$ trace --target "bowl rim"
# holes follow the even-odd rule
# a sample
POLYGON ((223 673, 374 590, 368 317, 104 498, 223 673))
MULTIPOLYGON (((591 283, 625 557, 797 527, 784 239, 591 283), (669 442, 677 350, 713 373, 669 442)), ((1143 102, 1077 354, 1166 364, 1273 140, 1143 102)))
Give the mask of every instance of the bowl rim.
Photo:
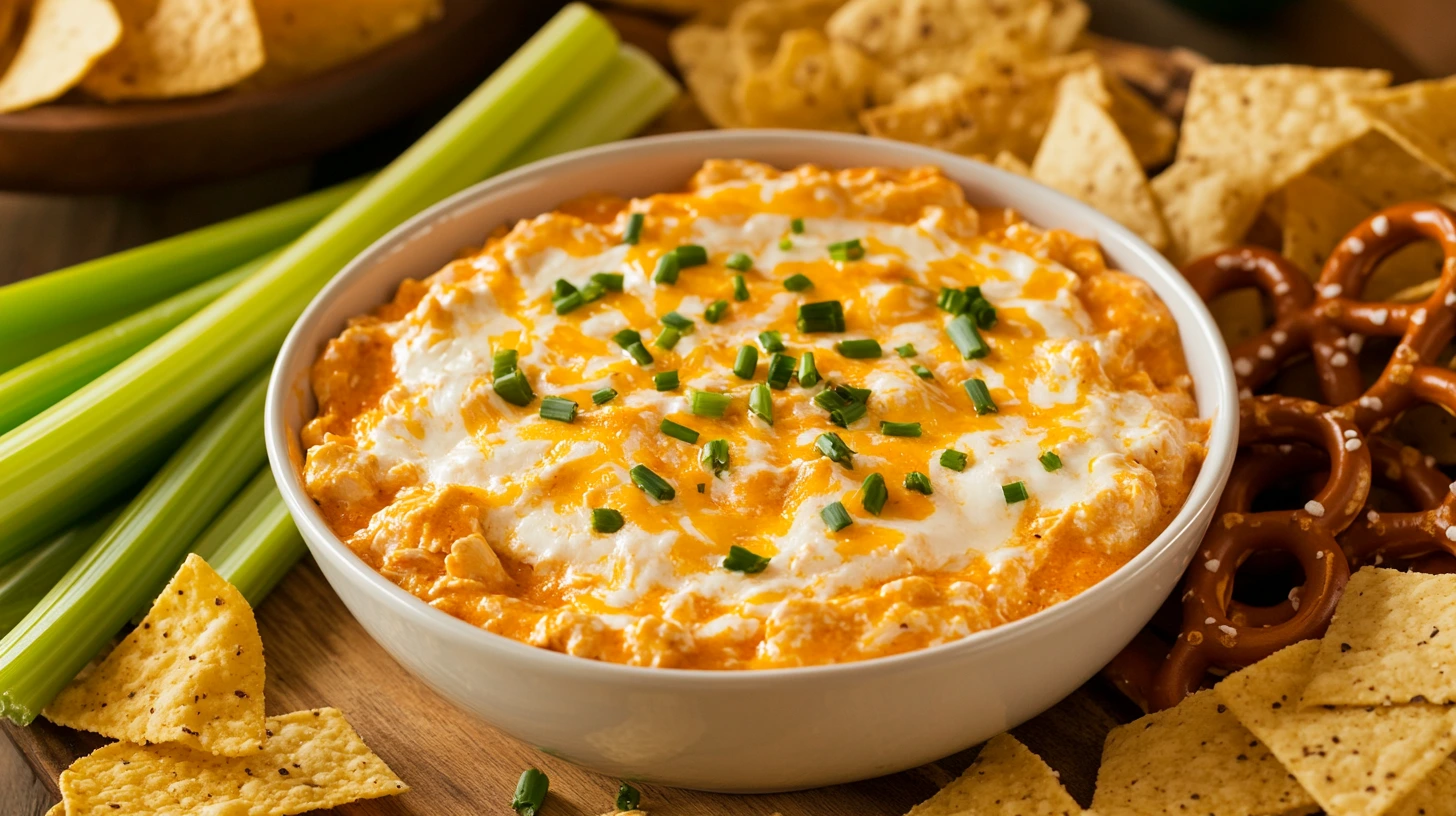
POLYGON ((849 134, 793 130, 704 130, 624 140, 544 159, 476 183, 426 209, 388 232, 344 266, 310 303, 289 332, 270 375, 265 412, 265 442, 274 479, 296 524, 317 558, 321 552, 408 623, 536 671, 592 675, 590 679, 628 683, 637 688, 680 689, 685 686, 734 687, 821 682, 844 674, 866 678, 908 670, 951 656, 965 657, 1068 621, 1106 595, 1112 594, 1171 554, 1183 533, 1207 513, 1211 516, 1233 463, 1238 433, 1238 398, 1230 356, 1210 312, 1193 288, 1168 261, 1133 232, 1085 204, 1037 182, 967 157, 922 146, 849 134), (294 358, 307 353, 309 367, 316 350, 304 348, 304 337, 328 306, 370 268, 419 234, 490 197, 504 193, 568 166, 589 163, 624 164, 650 160, 655 147, 685 144, 714 147, 718 156, 732 156, 737 147, 787 142, 810 156, 815 145, 833 144, 873 151, 889 148, 933 166, 970 165, 997 185, 1055 199, 1097 225, 1099 245, 1114 237, 1144 266, 1139 275, 1159 275, 1189 310, 1191 324, 1178 319, 1179 333, 1195 332, 1194 342, 1208 343, 1217 365, 1213 371, 1191 373, 1196 391, 1208 389, 1212 399, 1206 457, 1183 505, 1155 539, 1116 571, 1071 597, 1031 615, 930 647, 849 662, 807 666, 736 670, 648 667, 593 660, 530 645, 486 630, 434 608, 373 570, 330 530, 303 489, 289 452, 302 446, 290 438, 283 411, 295 387, 287 373, 298 365, 294 358))

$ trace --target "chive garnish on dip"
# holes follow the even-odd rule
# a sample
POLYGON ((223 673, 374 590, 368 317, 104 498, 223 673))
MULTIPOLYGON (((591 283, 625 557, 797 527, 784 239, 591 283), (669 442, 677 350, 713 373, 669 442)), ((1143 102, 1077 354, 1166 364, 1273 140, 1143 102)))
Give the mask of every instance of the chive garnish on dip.
POLYGON ((708 254, 705 248, 699 245, 688 244, 677 247, 673 252, 677 259, 679 267, 684 269, 707 264, 708 260, 708 254))
POLYGON ((705 310, 704 315, 704 319, 711 324, 715 324, 721 321, 726 314, 729 307, 728 301, 722 300, 717 300, 710 304, 705 310))
POLYGON ((851 525, 853 521, 841 502, 835 501, 821 510, 821 517, 826 524, 830 532, 837 532, 851 525))
POLYGON ((736 545, 731 545, 729 555, 723 560, 722 565, 726 570, 742 572, 746 574, 756 574, 764 571, 772 558, 760 556, 743 547, 736 545))
POLYGON ((627 352, 640 366, 645 366, 651 364, 654 360, 651 354, 640 341, 636 341, 625 347, 627 352))
POLYGON ((582 286, 579 292, 585 302, 591 302, 600 299, 606 291, 604 286, 596 280, 595 276, 582 286))
POLYGON ((684 442, 691 444, 695 444, 699 438, 699 432, 668 419, 664 418, 660 424, 660 431, 666 435, 684 442))
POLYGON ((767 385, 761 383, 756 385, 751 389, 748 403, 749 411, 769 425, 773 426, 773 413, 772 396, 767 385))
POLYGON ((554 299, 553 302, 553 308, 556 314, 563 315, 568 313, 586 304, 586 299, 580 291, 573 291, 568 294, 554 299))
POLYGON ((800 331, 808 333, 825 332, 842 332, 846 329, 842 305, 838 300, 809 303, 801 305, 798 310, 797 326, 800 331))
POLYGON ((789 238, 785 237, 780 240, 778 244, 778 248, 783 251, 787 251, 793 248, 793 243, 789 238))
POLYGON ((856 238, 840 242, 832 243, 828 246, 828 251, 832 260, 839 261, 855 261, 864 258, 865 251, 860 239, 856 238))
MULTIPOLYGON (((615 806, 618 811, 633 811, 637 809, 640 802, 641 794, 636 788, 626 782, 622 782, 619 787, 616 799, 615 806)), ((700 483, 699 488, 703 487, 700 483)))
POLYGON ((922 379, 934 379, 934 375, 932 371, 923 365, 916 364, 911 366, 912 372, 922 379))
POLYGON ((992 399, 989 389, 985 382, 978 378, 972 378, 963 382, 963 387, 972 401, 977 414, 982 415, 997 413, 999 409, 992 399))
POLYGON ((659 333, 654 341, 654 346, 666 350, 672 350, 681 338, 681 334, 679 330, 671 326, 665 326, 659 333))
POLYGON ((644 213, 633 213, 628 218, 623 237, 623 243, 630 245, 635 245, 639 243, 641 234, 645 219, 644 213))
POLYGON ((929 477, 924 473, 917 471, 912 471, 906 475, 903 481, 903 485, 906 489, 926 495, 932 495, 933 489, 929 477))
POLYGON ((853 470, 853 456, 855 452, 849 447, 837 433, 831 432, 826 432, 821 434, 816 438, 815 445, 820 454, 848 469, 853 470))
POLYGON ((939 462, 941 466, 954 471, 963 472, 968 464, 968 458, 967 454, 951 449, 944 450, 939 458, 939 462))
POLYGON ((615 389, 608 387, 594 392, 591 396, 593 404, 600 405, 610 401, 616 397, 618 393, 615 389))
POLYGON ((661 323, 677 330, 682 334, 686 334, 691 332, 695 325, 692 320, 683 316, 679 313, 675 311, 670 311, 660 318, 661 323))
POLYGON ((724 416, 731 402, 731 397, 725 394, 707 391, 692 390, 689 395, 689 410, 693 415, 714 418, 720 418, 724 416))
POLYGON ((783 352, 786 348, 783 342, 781 333, 777 331, 767 330, 759 334, 757 339, 764 352, 769 353, 783 352))
POLYGON ((817 384, 821 380, 815 364, 813 352, 805 352, 799 359, 798 371, 796 375, 801 387, 808 388, 817 384))
POLYGON ((573 422, 577 413, 578 405, 574 401, 559 397, 550 396, 542 398, 539 415, 545 419, 568 423, 573 422))
POLYGON ((612 340, 622 348, 627 349, 632 345, 640 342, 641 338, 640 333, 629 328, 621 330, 612 336, 612 340))
POLYGON ((612 533, 621 529, 624 525, 624 519, 619 511, 609 508, 593 508, 591 516, 591 524, 594 532, 603 533, 612 533))
POLYGON ((536 768, 529 768, 520 776, 511 805, 512 809, 520 816, 537 816, 544 802, 548 791, 549 781, 546 775, 536 768))
POLYGON ((970 300, 966 310, 981 329, 991 329, 997 321, 997 311, 982 294, 979 286, 969 286, 965 291, 970 300))
POLYGON ((784 390, 793 377, 795 368, 796 360, 792 357, 780 353, 776 353, 771 356, 767 369, 766 376, 767 385, 775 390, 784 390))
POLYGON ((803 234, 805 231, 805 223, 803 218, 793 218, 790 223, 791 232, 795 234, 803 234))
POLYGON ((752 379, 755 373, 758 360, 758 351, 756 347, 749 345, 742 345, 738 351, 733 368, 733 373, 740 378, 747 380, 752 379))
POLYGON ((953 315, 959 315, 965 312, 970 302, 970 298, 964 290, 942 287, 937 298, 937 307, 953 315))
POLYGON ((492 371, 493 379, 500 379, 518 368, 518 352, 514 349, 503 349, 494 353, 492 371))
POLYGON ((922 433, 921 423, 917 422, 908 423, 881 421, 880 426, 882 435, 897 437, 920 437, 922 433))
POLYGON ((590 280, 600 286, 604 291, 619 292, 623 291, 624 285, 624 275, 617 273, 613 273, 599 272, 592 275, 590 280))
POLYGON ((1040 454, 1039 461, 1047 472, 1053 472, 1061 468, 1063 464, 1059 456, 1053 451, 1047 451, 1040 454))
POLYGON ((726 267, 740 272, 749 270, 753 265, 753 261, 751 257, 745 253, 741 252, 735 252, 729 257, 725 263, 726 267))
POLYGON ((961 314, 952 319, 946 329, 947 333, 955 346, 965 359, 977 359, 985 357, 989 352, 989 348, 981 336, 973 320, 965 314, 961 314))
POLYGON ((511 370, 506 376, 495 378, 492 386, 494 391, 507 402, 520 407, 524 407, 530 404, 534 399, 535 395, 524 373, 519 368, 511 370))
POLYGON ((654 387, 659 391, 671 391, 676 389, 680 386, 679 374, 677 370, 672 370, 657 373, 653 375, 654 387))
POLYGON ((653 277, 654 284, 675 284, 678 279, 680 268, 680 262, 676 252, 667 252, 660 257, 656 266, 653 277))
POLYGON ((558 278, 553 283, 553 298, 561 298, 577 292, 576 287, 567 280, 558 278))
POLYGON ((840 341, 835 347, 842 356, 852 359, 874 359, 879 358, 884 354, 878 341, 872 338, 840 341))
POLYGON ((796 273, 783 281, 783 285, 786 290, 793 292, 801 292, 814 287, 813 280, 800 273, 796 273))
POLYGON ((879 516, 888 498, 888 491, 883 477, 878 473, 872 473, 861 483, 860 496, 863 508, 872 515, 879 516))
POLYGON ((630 469, 629 475, 634 485, 658 501, 667 501, 675 498, 675 491, 670 484, 644 465, 639 464, 630 469))
POLYGON ((715 439, 706 443, 700 455, 700 461, 704 468, 709 470, 716 476, 728 469, 730 462, 730 450, 728 442, 724 439, 715 439))
POLYGON ((895 348, 896 353, 902 358, 907 358, 916 356, 917 352, 913 344, 907 343, 895 348))
POLYGON ((748 300, 750 296, 745 277, 741 274, 733 276, 732 283, 734 296, 735 300, 742 302, 748 300))
POLYGON ((1029 494, 1023 481, 1016 481, 1002 486, 1003 495, 1005 502, 1009 505, 1025 501, 1029 498, 1029 494))

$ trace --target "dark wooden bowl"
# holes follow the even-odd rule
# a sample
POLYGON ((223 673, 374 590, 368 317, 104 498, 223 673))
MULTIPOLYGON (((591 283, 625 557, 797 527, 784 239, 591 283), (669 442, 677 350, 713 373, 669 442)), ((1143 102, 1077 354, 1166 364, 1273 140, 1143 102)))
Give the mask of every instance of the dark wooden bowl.
POLYGON ((233 90, 196 98, 111 105, 68 99, 0 117, 0 188, 53 192, 109 192, 142 190, 235 176, 324 153, 392 123, 447 94, 481 80, 506 54, 506 49, 524 39, 523 25, 541 15, 520 0, 446 0, 444 17, 416 33, 352 63, 285 87, 233 90))

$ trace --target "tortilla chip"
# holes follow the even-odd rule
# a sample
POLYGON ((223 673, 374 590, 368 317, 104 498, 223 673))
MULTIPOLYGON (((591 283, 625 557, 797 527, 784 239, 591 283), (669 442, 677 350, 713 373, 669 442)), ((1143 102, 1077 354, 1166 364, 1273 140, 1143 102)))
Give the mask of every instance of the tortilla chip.
POLYGON ((261 68, 265 60, 263 41, 250 0, 112 0, 122 20, 122 40, 82 79, 81 88, 105 101, 170 98, 206 94, 233 86, 261 68))
POLYGON ((1283 239, 1282 254, 1302 270, 1313 280, 1319 277, 1325 261, 1331 252, 1347 233, 1371 213, 1370 207, 1359 198, 1316 176, 1305 174, 1291 181, 1283 190, 1283 239))
POLYGON ((117 44, 123 34, 121 21, 109 0, 37 0, 31 10, 29 24, 17 50, 0 80, 0 112, 16 111, 55 99, 75 87, 100 59, 117 44))
POLYGON ((1388 812, 1389 816, 1435 816, 1446 811, 1456 799, 1456 761, 1449 759, 1443 762, 1407 796, 1388 812))
POLYGON ((1441 703, 1456 702, 1456 575, 1429 575, 1366 567, 1351 577, 1314 663, 1313 675, 1301 698, 1301 706, 1336 705, 1359 706, 1420 702, 1441 703))
POLYGON ((768 67, 744 76, 737 87, 735 98, 744 125, 750 127, 791 127, 826 130, 858 131, 858 112, 876 95, 873 84, 878 73, 871 62, 851 46, 832 42, 816 29, 799 29, 784 34, 773 60, 768 67))
POLYGON ((1091 205, 1135 232, 1159 251, 1167 246, 1168 236, 1138 159, 1110 116, 1087 92, 1087 77, 1073 73, 1063 80, 1055 111, 1031 168, 1033 178, 1091 205))
POLYGON ((1045 46, 1049 54, 1062 54, 1070 51, 1077 45, 1086 28, 1091 16, 1090 9, 1083 0, 1053 0, 1050 16, 1045 28, 1045 46))
POLYGON ((843 4, 845 0, 747 0, 733 12, 727 28, 732 44, 739 72, 745 74, 765 68, 772 62, 784 33, 798 29, 823 29, 831 15, 843 4))
POLYGON ((1007 151, 1002 151, 991 159, 989 163, 998 168, 1025 177, 1031 178, 1031 167, 1015 155, 1007 151))
POLYGON ((140 746, 123 742, 110 744, 75 762, 60 777, 60 787, 69 813, 168 816, 209 812, 255 816, 301 812, 402 793, 409 788, 366 745, 337 709, 328 708, 269 718, 266 723, 269 735, 261 752, 245 757, 218 757, 175 745, 140 746))
POLYGON ((1266 191, 1246 183, 1228 170, 1204 166, 1199 162, 1179 160, 1151 181, 1151 189, 1159 205, 1169 232, 1169 258, 1179 266, 1205 254, 1239 243, 1257 216, 1266 191))
POLYGON ((1443 176, 1407 152, 1383 133, 1372 130, 1327 157, 1312 168, 1309 173, 1342 188, 1366 201, 1373 211, 1411 200, 1429 200, 1456 207, 1456 186, 1443 176))
POLYGON ((1099 816, 1158 816, 1169 813, 1195 813, 1201 816, 1266 816, 1311 810, 1315 803, 1278 760, 1220 703, 1212 689, 1194 693, 1176 706, 1113 729, 1107 736, 1092 806, 1099 816))
POLYGON ((1224 679, 1214 691, 1248 729, 1266 745, 1310 794, 1331 816, 1377 816, 1412 790, 1456 748, 1456 707, 1416 703, 1402 706, 1300 709, 1299 698, 1309 681, 1321 642, 1305 640, 1224 679))
POLYGON ((266 63, 251 79, 259 85, 280 85, 348 63, 416 31, 444 14, 442 0, 283 0, 252 0, 267 57, 266 63))
POLYGON ((262 642, 252 612, 243 596, 196 555, 191 553, 159 597, 143 622, 91 671, 78 677, 43 712, 51 722, 137 743, 178 743, 203 751, 234 757, 259 751, 264 739, 264 662, 262 642))
POLYGON ((1077 11, 1066 3, 1054 4, 1049 0, 1025 0, 1011 5, 999 0, 849 0, 829 21, 825 29, 833 39, 853 45, 873 59, 911 80, 943 72, 968 75, 988 64, 1013 65, 1059 53, 1053 47, 1068 48, 1076 36, 1068 37, 1065 30, 1077 11), (1055 17, 1059 8, 1065 9, 1063 18, 1055 17))
POLYGON ((1042 760, 1009 734, 1002 734, 987 742, 973 763, 960 777, 908 812, 907 816, 963 816, 967 814, 991 816, 1079 816, 1083 811, 1062 786, 1055 772, 1042 760))
POLYGON ((56 804, 46 812, 45 816, 66 816, 64 801, 56 804))
POLYGON ((733 128, 743 125, 734 98, 734 90, 738 77, 732 53, 731 41, 725 29, 705 24, 690 24, 674 29, 669 38, 669 46, 675 63, 683 75, 686 84, 702 111, 715 126, 722 128, 733 128))
POLYGON ((1105 106, 1109 114, 1127 140, 1138 160, 1144 168, 1156 167, 1171 159, 1178 136, 1177 126, 1143 96, 1131 88, 1116 75, 1099 66, 1099 73, 1109 94, 1109 100, 1105 106))
POLYGON ((1409 83, 1401 86, 1354 97, 1355 105, 1368 116, 1376 128, 1452 181, 1456 183, 1456 76, 1443 79, 1409 83))

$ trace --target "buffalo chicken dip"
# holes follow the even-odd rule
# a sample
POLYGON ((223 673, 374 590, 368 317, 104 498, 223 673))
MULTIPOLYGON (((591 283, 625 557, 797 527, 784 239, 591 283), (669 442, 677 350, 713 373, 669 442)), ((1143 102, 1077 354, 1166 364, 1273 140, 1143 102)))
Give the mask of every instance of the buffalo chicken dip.
POLYGON ((303 432, 305 486, 335 533, 375 570, 431 605, 491 632, 571 655, 643 666, 715 669, 774 668, 854 661, 937 645, 1028 615, 1083 591, 1124 564, 1158 536, 1182 504, 1202 462, 1207 429, 1197 412, 1175 322, 1145 283, 1107 268, 1097 244, 1064 232, 1040 230, 1012 212, 974 207, 938 169, 775 169, 752 161, 708 161, 682 191, 631 200, 596 195, 502 229, 480 249, 423 280, 405 280, 392 302, 352 322, 318 357, 312 379, 320 410, 303 432))

